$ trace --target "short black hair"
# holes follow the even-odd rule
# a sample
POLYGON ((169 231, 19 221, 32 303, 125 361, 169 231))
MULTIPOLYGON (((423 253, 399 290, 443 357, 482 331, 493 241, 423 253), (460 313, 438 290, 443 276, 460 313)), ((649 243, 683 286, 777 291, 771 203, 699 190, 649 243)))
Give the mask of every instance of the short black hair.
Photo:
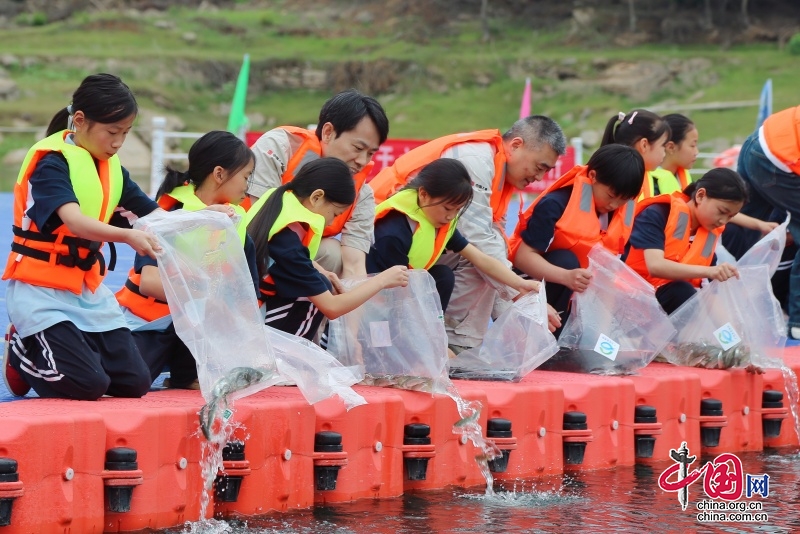
POLYGON ((351 89, 339 93, 325 102, 321 110, 317 124, 316 135, 318 139, 322 139, 322 128, 328 121, 332 124, 337 137, 343 133, 353 130, 366 115, 371 119, 379 134, 379 144, 383 144, 388 137, 389 129, 389 122, 384 110, 378 101, 355 90, 351 89))
POLYGON ((641 192, 645 171, 644 160, 637 150, 629 146, 615 143, 599 147, 590 158, 587 164, 588 170, 594 170, 597 182, 607 186, 618 196, 628 199, 636 198, 641 192))

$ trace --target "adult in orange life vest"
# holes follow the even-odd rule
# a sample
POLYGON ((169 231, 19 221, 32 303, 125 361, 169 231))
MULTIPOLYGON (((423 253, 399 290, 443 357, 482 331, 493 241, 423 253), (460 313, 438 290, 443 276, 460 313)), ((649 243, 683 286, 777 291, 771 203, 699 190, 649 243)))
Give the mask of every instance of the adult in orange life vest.
MULTIPOLYGON (((229 132, 213 131, 204 135, 193 144, 188 153, 189 166, 185 173, 169 168, 157 193, 158 204, 165 210, 183 209, 192 211, 209 209, 243 217, 245 213, 238 205, 246 196, 248 181, 254 167, 254 153, 238 138, 229 132)), ((177 334, 169 317, 170 313, 156 260, 142 255, 137 255, 126 282, 116 295, 137 345, 150 370, 152 381, 160 374, 167 363, 170 368, 170 378, 165 383, 168 387, 198 389, 196 364, 192 354, 177 334)), ((255 264, 255 248, 251 239, 245 239, 244 248, 256 288, 258 280, 255 264)))
MULTIPOLYGON (((773 114, 743 143, 738 160, 738 171, 749 187, 749 202, 742 208, 742 213, 761 220, 769 220, 770 213, 775 209, 787 211, 791 214, 789 229, 795 243, 800 243, 800 105, 773 114)), ((795 339, 800 339, 800 251, 794 257, 790 275, 788 305, 789 313, 788 323, 790 336, 795 339)))
POLYGON ((736 267, 726 263, 715 265, 715 249, 717 241, 726 224, 741 208, 747 199, 747 188, 741 177, 734 171, 724 168, 716 168, 705 174, 701 179, 687 187, 684 191, 656 196, 639 203, 628 247, 626 263, 654 286, 657 298, 665 312, 672 313, 695 293, 703 278, 722 281, 739 274, 736 267))
POLYGON ((367 270, 371 273, 377 273, 398 264, 417 269, 426 269, 434 279, 441 303, 442 311, 446 312, 455 282, 455 275, 449 266, 435 263, 446 249, 465 257, 484 274, 524 294, 530 291, 539 291, 539 282, 522 279, 510 270, 505 263, 483 253, 467 241, 456 228, 460 214, 464 212, 473 196, 473 190, 469 173, 460 161, 448 158, 440 158, 426 165, 410 183, 376 207, 375 241, 367 257, 367 270))
POLYGON ((54 116, 47 130, 47 138, 36 143, 25 158, 14 189, 14 237, 3 278, 10 281, 5 294, 10 321, 3 364, 4 378, 12 394, 23 395, 32 387, 40 397, 50 397, 95 400, 102 396, 142 397, 151 385, 149 370, 140 355, 112 292, 102 284, 107 268, 113 268, 113 248, 109 266, 100 251, 105 242, 127 242, 137 253, 153 257, 160 248, 155 237, 131 228, 122 216, 111 217, 119 207, 143 217, 159 207, 131 180, 116 154, 133 124, 139 108, 131 91, 116 75, 98 74, 86 77, 73 95, 72 103, 54 116))
POLYGON ((562 315, 562 324, 567 319, 572 292, 583 292, 590 284, 591 274, 587 269, 589 250, 599 242, 612 252, 621 255, 630 233, 634 212, 634 200, 640 192, 644 175, 644 163, 640 154, 633 148, 618 144, 611 144, 599 148, 591 157, 586 165, 574 167, 536 199, 520 219, 510 242, 510 258, 516 269, 530 277, 547 281, 547 302, 562 315))
MULTIPOLYGON (((566 140, 560 127, 551 118, 535 115, 518 121, 502 136, 498 130, 486 130, 447 136, 434 140, 399 157, 391 167, 382 170, 371 182, 377 202, 382 202, 414 177, 425 165, 439 158, 454 158, 466 166, 473 183, 473 199, 458 222, 458 230, 476 249, 508 265, 505 220, 512 194, 534 181, 541 180, 566 150, 566 140)), ((449 267, 455 274, 454 288, 445 317, 445 324, 451 349, 455 352, 478 345, 482 342, 492 315, 497 316, 509 305, 510 300, 518 294, 516 290, 485 275, 468 260, 459 254, 446 251, 437 262, 449 267)))
POLYGON ((355 309, 382 289, 408 285, 407 267, 396 266, 373 277, 347 292, 332 294, 332 281, 313 266, 312 260, 322 238, 325 226, 350 207, 356 198, 353 179, 347 164, 336 158, 328 157, 314 160, 306 164, 291 181, 264 194, 246 214, 245 221, 247 232, 255 242, 260 295, 265 313, 265 324, 273 328, 311 340, 317 333, 323 317, 334 319, 355 309))
POLYGON ((337 285, 339 276, 348 278, 366 275, 364 260, 372 240, 374 213, 374 201, 371 187, 365 182, 372 169, 371 158, 388 136, 389 122, 383 109, 377 101, 354 90, 347 90, 336 95, 323 104, 315 131, 289 126, 278 127, 262 135, 252 146, 256 159, 256 168, 248 194, 252 203, 268 190, 289 182, 306 163, 322 157, 334 157, 346 163, 353 176, 356 189, 356 202, 327 225, 315 258, 315 266, 337 285), (341 233, 341 240, 333 238, 341 233))

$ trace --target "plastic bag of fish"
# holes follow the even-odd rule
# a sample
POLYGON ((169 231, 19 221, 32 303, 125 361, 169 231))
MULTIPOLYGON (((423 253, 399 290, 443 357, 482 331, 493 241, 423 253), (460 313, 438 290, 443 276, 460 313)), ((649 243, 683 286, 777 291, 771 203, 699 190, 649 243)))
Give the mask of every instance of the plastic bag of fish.
MULTIPOLYGON (((383 290, 357 309, 330 322, 328 337, 328 350, 345 366, 357 366, 366 377, 365 383, 385 382, 391 380, 396 383, 421 388, 433 388, 437 391, 450 381, 436 382, 447 378, 447 340, 441 307, 434 280, 426 270, 415 269, 409 271, 409 283, 407 287, 400 287, 383 290), (426 379, 435 386, 424 385, 426 379)), ((362 281, 342 280, 346 288, 351 288, 362 281)))
POLYGON ((543 363, 558 351, 556 339, 548 330, 547 307, 544 282, 539 292, 527 294, 516 301, 492 324, 479 347, 463 351, 449 361, 450 377, 477 380, 518 380, 543 363))
POLYGON ((780 367, 782 362, 782 352, 786 339, 786 331, 780 306, 772 293, 769 266, 764 264, 756 266, 739 267, 739 278, 732 278, 724 282, 712 281, 671 314, 670 319, 678 332, 662 353, 667 360, 677 365, 721 369, 754 365, 760 367, 780 367))
POLYGON ((189 349, 196 360, 201 391, 207 403, 218 402, 221 394, 229 401, 255 392, 280 381, 273 350, 263 328, 263 320, 257 305, 254 286, 243 250, 243 244, 230 217, 210 210, 192 211, 179 210, 167 213, 158 211, 136 221, 135 227, 156 235, 163 250, 158 254, 158 266, 176 332, 189 349))
POLYGON ((589 253, 589 269, 592 273, 591 283, 583 293, 575 293, 572 298, 572 311, 558 339, 559 352, 541 365, 539 369, 609 375, 619 375, 632 374, 652 361, 675 333, 675 329, 657 301, 653 287, 614 255, 600 245, 596 245, 589 253))

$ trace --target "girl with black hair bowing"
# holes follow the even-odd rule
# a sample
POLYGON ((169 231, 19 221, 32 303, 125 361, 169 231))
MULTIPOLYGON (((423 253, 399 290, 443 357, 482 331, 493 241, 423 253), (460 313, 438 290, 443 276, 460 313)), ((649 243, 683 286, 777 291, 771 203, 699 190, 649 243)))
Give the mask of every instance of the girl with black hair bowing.
POLYGON ((348 165, 336 158, 322 158, 305 164, 290 182, 266 192, 246 214, 247 232, 255 243, 260 293, 266 312, 265 325, 311 340, 315 335, 323 318, 334 319, 355 309, 383 289, 408 285, 407 267, 396 266, 369 279, 346 293, 334 294, 331 282, 313 266, 312 259, 317 251, 325 226, 351 206, 357 197, 354 182, 348 165))
POLYGON ((399 191, 376 207, 375 240, 367 256, 367 272, 372 273, 381 272, 395 265, 405 265, 417 269, 427 269, 435 281, 443 312, 446 311, 455 283, 455 274, 449 266, 435 263, 446 249, 460 254, 488 276, 511 287, 523 295, 530 291, 539 291, 539 282, 521 278, 499 261, 485 254, 467 241, 456 228, 459 217, 468 207, 473 195, 473 186, 467 169, 458 159, 442 158, 430 163, 421 169, 415 178, 399 191))

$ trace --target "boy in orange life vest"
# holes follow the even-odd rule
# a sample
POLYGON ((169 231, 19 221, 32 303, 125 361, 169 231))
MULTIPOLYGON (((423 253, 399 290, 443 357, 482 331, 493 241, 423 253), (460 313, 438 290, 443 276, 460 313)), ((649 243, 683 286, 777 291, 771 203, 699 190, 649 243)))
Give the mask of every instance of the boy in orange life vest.
MULTIPOLYGON (((505 233, 505 218, 512 195, 532 182, 541 180, 566 150, 566 139, 559 126, 551 118, 535 115, 518 121, 503 135, 497 129, 451 135, 434 140, 399 157, 391 167, 382 170, 370 183, 375 193, 376 202, 382 202, 414 177, 422 167, 439 158, 452 158, 458 160, 467 168, 473 183, 473 199, 458 223, 458 230, 468 241, 482 252, 509 266, 505 233)), ((509 306, 517 291, 496 281, 480 272, 471 262, 456 253, 445 252, 437 262, 449 267, 455 273, 455 285, 445 318, 445 325, 451 350, 457 353, 466 348, 475 347, 482 342, 492 316, 497 316, 509 306)))
MULTIPOLYGON (((777 112, 767 118, 761 126, 743 143, 738 162, 738 172, 749 187, 749 200, 742 209, 742 213, 761 220, 768 220, 773 209, 788 211, 791 215, 789 229, 795 243, 800 243, 800 105, 777 112)), ((800 339, 800 251, 794 256, 789 283, 788 312, 789 335, 794 339, 800 339)))
POLYGON ((268 190, 289 182, 306 162, 323 157, 334 157, 346 163, 354 178, 357 195, 355 204, 328 224, 315 259, 315 266, 337 285, 339 276, 347 278, 366 276, 364 262, 372 240, 375 205, 371 187, 364 182, 371 171, 373 155, 388 136, 389 123, 384 111, 377 101, 354 90, 349 90, 337 94, 326 102, 321 109, 315 134, 304 128, 285 126, 276 128, 262 135, 252 146, 256 159, 256 169, 248 193, 253 203, 268 190), (341 232, 341 241, 333 238, 341 232))
POLYGON ((634 213, 634 200, 641 190, 644 173, 644 163, 640 154, 633 148, 618 143, 600 147, 591 157, 586 166, 577 166, 563 176, 536 199, 521 218, 510 241, 510 258, 517 270, 533 278, 543 279, 549 283, 546 287, 548 303, 562 315, 562 324, 566 321, 570 298, 574 292, 584 292, 590 282, 591 274, 587 269, 589 250, 599 242, 612 252, 621 254, 629 236, 634 213))
POLYGON ((689 185, 684 191, 650 198, 639 203, 628 247, 626 263, 656 288, 656 297, 666 313, 671 313, 696 293, 702 278, 723 281, 738 274, 735 266, 724 263, 714 266, 716 241, 726 225, 739 211, 747 198, 747 190, 744 182, 736 172, 726 168, 716 168, 708 172, 698 181, 689 185))
POLYGON ((148 370, 140 355, 112 292, 102 284, 106 268, 113 268, 114 254, 107 267, 101 249, 105 242, 127 242, 137 253, 153 257, 160 248, 155 237, 131 228, 122 216, 118 222, 111 218, 118 206, 143 217, 159 207, 132 181, 116 155, 132 126, 139 108, 131 91, 116 75, 98 74, 86 77, 73 95, 72 103, 55 114, 48 128, 46 138, 35 144, 28 153, 14 188, 14 237, 3 278, 9 281, 6 296, 9 318, 10 347, 6 347, 3 368, 6 383, 13 394, 24 395, 31 387, 42 397, 95 400, 105 394, 122 397, 142 397, 152 384, 148 370))

